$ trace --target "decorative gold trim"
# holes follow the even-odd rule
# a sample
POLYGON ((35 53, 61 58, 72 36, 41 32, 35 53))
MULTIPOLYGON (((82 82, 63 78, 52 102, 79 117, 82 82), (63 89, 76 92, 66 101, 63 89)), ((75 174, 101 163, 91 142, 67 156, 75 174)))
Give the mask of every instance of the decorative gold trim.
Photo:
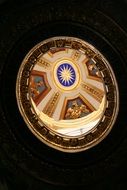
POLYGON ((92 96, 99 102, 101 103, 102 99, 104 95, 104 91, 103 91, 92 85, 84 82, 81 84, 82 89, 92 96))
POLYGON ((78 61, 81 56, 81 53, 80 52, 76 50, 76 51, 73 52, 71 57, 73 61, 78 61))
POLYGON ((36 64, 47 69, 49 69, 51 67, 51 63, 47 60, 43 58, 40 57, 40 59, 39 57, 36 64))
POLYGON ((49 116, 50 118, 53 114, 57 104, 60 97, 60 93, 58 92, 56 93, 54 93, 47 104, 43 110, 43 113, 49 116))

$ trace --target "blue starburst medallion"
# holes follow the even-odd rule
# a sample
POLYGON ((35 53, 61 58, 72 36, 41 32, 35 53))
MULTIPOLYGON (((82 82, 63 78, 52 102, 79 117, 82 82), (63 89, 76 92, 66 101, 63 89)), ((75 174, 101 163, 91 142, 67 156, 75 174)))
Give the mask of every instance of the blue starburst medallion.
POLYGON ((66 87, 68 87, 72 86, 75 82, 76 78, 76 74, 74 68, 68 63, 64 63, 60 65, 59 66, 57 70, 57 76, 58 80, 60 83, 62 85, 66 87))

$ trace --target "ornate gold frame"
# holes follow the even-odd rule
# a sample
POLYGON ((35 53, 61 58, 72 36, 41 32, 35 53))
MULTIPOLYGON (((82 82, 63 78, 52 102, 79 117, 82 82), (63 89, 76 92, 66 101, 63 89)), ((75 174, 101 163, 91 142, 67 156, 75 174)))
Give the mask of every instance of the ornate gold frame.
POLYGON ((119 105, 119 94, 116 80, 112 69, 108 62, 100 52, 96 50, 93 46, 84 41, 77 38, 71 37, 66 37, 57 37, 51 38, 42 42, 38 44, 27 54, 20 67, 17 79, 16 88, 16 94, 18 106, 22 116, 26 123, 29 128, 36 137, 49 146, 64 152, 78 152, 86 150, 94 146, 104 139, 108 134, 111 130, 115 122, 118 113, 119 105), (53 48, 62 48, 60 47, 71 48, 84 52, 88 56, 94 59, 97 67, 101 73, 105 87, 106 96, 107 100, 107 104, 102 118, 98 125, 92 130, 86 134, 76 137, 65 137, 60 134, 56 133, 55 131, 51 131, 48 127, 41 123, 39 121, 38 117, 34 111, 32 107, 28 91, 29 90, 28 85, 28 81, 30 73, 39 57, 44 54, 48 51, 53 48))

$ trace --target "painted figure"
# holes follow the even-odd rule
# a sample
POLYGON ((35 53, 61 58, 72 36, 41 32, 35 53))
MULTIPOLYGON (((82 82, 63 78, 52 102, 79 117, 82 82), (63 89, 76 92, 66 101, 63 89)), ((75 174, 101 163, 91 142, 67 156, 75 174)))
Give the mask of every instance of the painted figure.
POLYGON ((76 100, 72 102, 72 107, 68 108, 67 111, 67 112, 65 116, 66 119, 75 119, 80 118, 82 113, 88 114, 90 112, 86 107, 86 106, 82 104, 80 105, 78 105, 76 100))

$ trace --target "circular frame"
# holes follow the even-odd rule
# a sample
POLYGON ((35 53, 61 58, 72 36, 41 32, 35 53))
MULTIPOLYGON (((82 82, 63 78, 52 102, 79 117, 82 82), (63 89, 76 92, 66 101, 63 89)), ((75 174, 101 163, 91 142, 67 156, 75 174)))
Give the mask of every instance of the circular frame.
MULTIPOLYGON (((62 151, 65 152, 79 152, 90 148, 96 145, 106 137, 110 131, 116 119, 118 113, 119 103, 119 94, 116 80, 113 71, 104 56, 91 45, 86 42, 82 43, 82 40, 72 37, 66 37, 63 36, 59 37, 55 37, 44 41, 36 45, 28 54, 23 61, 19 70, 16 87, 16 94, 17 98, 18 106, 23 117, 30 130, 32 131, 34 135, 47 145, 62 151), (39 122, 39 118, 35 113, 33 108, 32 108, 29 95, 28 80, 30 73, 36 63, 37 59, 42 55, 46 53, 49 49, 56 48, 62 48, 60 47, 71 48, 75 49, 79 51, 83 51, 86 55, 94 60, 96 66, 99 70, 103 79, 105 86, 106 97, 107 101, 103 115, 98 125, 91 130, 87 133, 77 137, 71 137, 63 136, 51 130, 43 124, 39 122)), ((83 84, 81 88, 85 88, 83 84)))

